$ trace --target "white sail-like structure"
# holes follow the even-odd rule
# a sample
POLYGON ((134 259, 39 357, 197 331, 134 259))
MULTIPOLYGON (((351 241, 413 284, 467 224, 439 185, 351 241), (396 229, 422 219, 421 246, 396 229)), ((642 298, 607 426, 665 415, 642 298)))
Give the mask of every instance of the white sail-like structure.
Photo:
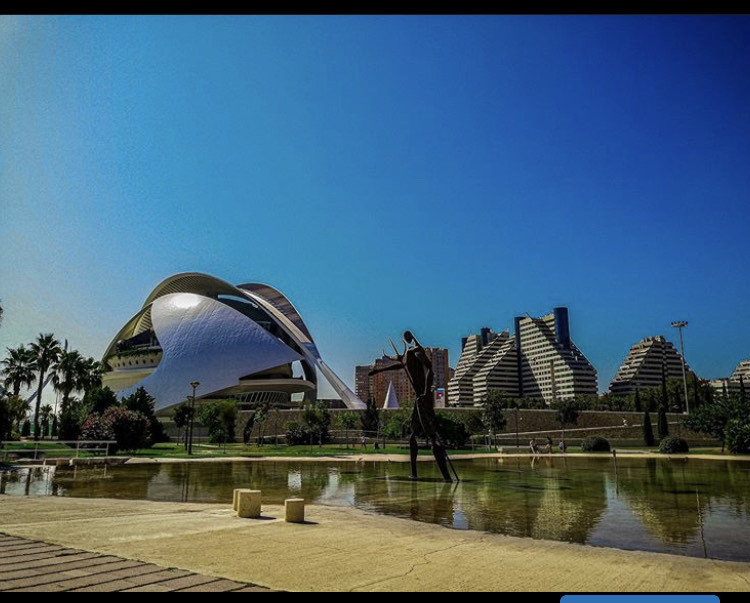
POLYGON ((392 381, 390 381, 386 396, 382 408, 385 409, 399 409, 399 404, 394 385, 392 381))
POLYGON ((160 410, 181 403, 191 394, 190 382, 200 382, 197 397, 234 397, 247 402, 268 400, 274 403, 289 404, 291 394, 303 394, 306 399, 315 399, 317 392, 317 370, 321 372, 349 409, 365 408, 365 404, 353 393, 322 359, 308 329, 298 312, 284 295, 268 285, 251 283, 235 286, 209 275, 197 273, 182 273, 166 279, 147 298, 142 308, 114 337, 102 360, 110 370, 104 375, 103 382, 122 396, 142 386, 156 399, 156 409, 160 410))

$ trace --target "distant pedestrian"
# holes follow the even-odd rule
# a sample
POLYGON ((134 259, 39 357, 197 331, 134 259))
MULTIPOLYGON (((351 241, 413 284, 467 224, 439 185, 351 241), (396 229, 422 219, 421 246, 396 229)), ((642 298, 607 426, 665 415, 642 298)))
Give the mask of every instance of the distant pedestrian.
POLYGON ((366 450, 367 450, 367 440, 366 436, 363 435, 361 439, 361 447, 366 450))
POLYGON ((531 453, 535 455, 539 452, 537 447, 536 440, 532 438, 530 441, 529 445, 531 453))
POLYGON ((562 439, 559 444, 559 449, 560 453, 565 453, 566 451, 566 445, 564 441, 562 439))
POLYGON ((547 436, 547 440, 546 451, 549 455, 553 453, 553 442, 551 438, 552 437, 547 436))

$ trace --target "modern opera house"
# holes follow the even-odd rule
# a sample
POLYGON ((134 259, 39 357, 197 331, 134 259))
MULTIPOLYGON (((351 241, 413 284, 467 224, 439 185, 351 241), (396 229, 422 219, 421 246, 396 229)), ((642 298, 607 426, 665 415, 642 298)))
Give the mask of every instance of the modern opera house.
POLYGON ((156 400, 156 410, 161 410, 183 402, 192 393, 191 382, 199 382, 196 398, 235 398, 244 406, 265 400, 282 407, 293 405, 292 395, 305 400, 316 400, 319 370, 349 408, 365 408, 364 404, 323 361, 308 328, 290 301, 279 291, 265 284, 252 283, 235 286, 211 276, 198 273, 181 273, 167 279, 157 286, 145 301, 141 309, 114 337, 103 357, 106 371, 102 381, 120 396, 126 396, 142 385, 156 400))

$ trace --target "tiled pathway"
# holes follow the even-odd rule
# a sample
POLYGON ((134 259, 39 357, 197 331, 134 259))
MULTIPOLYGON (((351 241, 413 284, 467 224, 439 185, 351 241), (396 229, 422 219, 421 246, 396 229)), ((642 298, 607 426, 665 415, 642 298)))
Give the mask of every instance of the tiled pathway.
POLYGON ((0 591, 37 592, 113 592, 117 591, 136 592, 261 592, 265 589, 251 585, 176 569, 169 569, 152 564, 84 551, 6 535, 0 533, 0 591))

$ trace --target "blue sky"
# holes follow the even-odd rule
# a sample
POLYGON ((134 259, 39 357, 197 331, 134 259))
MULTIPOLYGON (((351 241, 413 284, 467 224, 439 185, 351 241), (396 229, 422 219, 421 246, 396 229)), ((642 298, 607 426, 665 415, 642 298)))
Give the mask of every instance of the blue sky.
POLYGON ((558 304, 570 307, 573 339, 599 370, 599 388, 604 391, 630 346, 642 337, 663 334, 676 341, 669 322, 685 318, 687 361, 705 378, 725 377, 741 359, 750 357, 750 244, 750 19, 743 17, 0 17, 0 295, 6 308, 0 350, 50 331, 96 357, 158 282, 177 271, 203 271, 233 282, 264 281, 284 291, 301 311, 329 364, 352 385, 354 365, 372 361, 388 339, 411 327, 425 345, 447 346, 456 365, 461 337, 482 327, 509 328, 515 314, 542 315, 558 304))

